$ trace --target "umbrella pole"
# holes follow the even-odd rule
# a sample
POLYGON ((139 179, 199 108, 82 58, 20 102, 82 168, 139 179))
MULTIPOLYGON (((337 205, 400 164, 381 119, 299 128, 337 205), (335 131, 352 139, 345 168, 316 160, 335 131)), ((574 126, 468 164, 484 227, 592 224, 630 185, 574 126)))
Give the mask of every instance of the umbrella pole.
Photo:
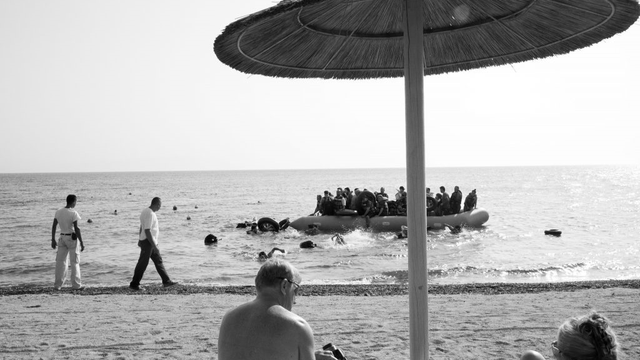
POLYGON ((424 73, 423 58, 423 0, 405 0, 404 59, 406 123, 406 153, 408 202, 407 206, 408 220, 408 260, 410 321, 410 360, 428 360, 428 311, 427 288, 427 237, 425 171, 424 103, 423 86, 424 73))

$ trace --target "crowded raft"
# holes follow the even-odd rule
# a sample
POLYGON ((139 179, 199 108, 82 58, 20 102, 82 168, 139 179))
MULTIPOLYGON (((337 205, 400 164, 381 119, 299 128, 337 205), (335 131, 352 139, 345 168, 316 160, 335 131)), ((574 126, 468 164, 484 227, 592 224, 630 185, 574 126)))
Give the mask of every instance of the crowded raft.
MULTIPOLYGON (((378 192, 372 192, 365 189, 361 190, 357 188, 352 192, 349 188, 337 188, 335 197, 326 189, 323 195, 318 195, 315 210, 310 215, 297 219, 290 223, 291 228, 301 231, 336 232, 353 230, 357 228, 362 228, 378 232, 390 231, 395 232, 401 231, 407 224, 407 193, 401 185, 395 195, 395 199, 391 200, 384 187, 378 192)), ((486 210, 477 207, 477 194, 475 188, 466 196, 463 203, 463 194, 457 185, 450 197, 445 187, 441 185, 439 193, 433 194, 428 187, 426 191, 427 217, 427 228, 434 229, 473 227, 482 226, 490 217, 486 210)))
MULTIPOLYGON (((317 202, 315 210, 310 216, 332 216, 336 215, 349 216, 357 215, 371 218, 377 216, 406 216, 407 194, 404 187, 400 186, 395 195, 395 200, 391 200, 384 187, 381 187, 379 192, 371 192, 366 189, 362 190, 355 188, 353 192, 347 187, 343 188, 337 187, 335 196, 325 189, 324 195, 317 195, 317 202)), ((454 191, 450 196, 446 191, 446 187, 440 186, 440 192, 435 195, 426 187, 427 216, 439 216, 456 214, 469 211, 476 208, 477 202, 476 188, 465 197, 463 209, 462 202, 463 195, 459 187, 455 186, 454 191)))

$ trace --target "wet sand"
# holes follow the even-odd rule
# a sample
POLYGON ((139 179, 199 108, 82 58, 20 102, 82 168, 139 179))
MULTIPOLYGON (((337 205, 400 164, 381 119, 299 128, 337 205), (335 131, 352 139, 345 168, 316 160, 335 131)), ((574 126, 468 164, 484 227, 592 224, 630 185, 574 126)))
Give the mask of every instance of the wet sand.
MULTIPOLYGON (((217 359, 217 337, 221 319, 226 311, 253 298, 255 293, 253 287, 212 287, 178 286, 166 289, 153 285, 140 292, 133 292, 124 287, 96 287, 78 291, 64 290, 56 293, 51 287, 0 287, 0 359, 217 359)), ((551 357, 549 345, 556 335, 557 328, 564 319, 597 310, 609 318, 622 346, 623 359, 640 359, 640 280, 540 284, 473 284, 429 287, 429 359, 516 359, 526 349, 536 349, 546 356, 551 357)), ((349 359, 409 359, 409 318, 407 287, 390 285, 331 285, 327 286, 304 286, 293 311, 307 319, 313 329, 317 348, 328 342, 338 345, 349 359)))

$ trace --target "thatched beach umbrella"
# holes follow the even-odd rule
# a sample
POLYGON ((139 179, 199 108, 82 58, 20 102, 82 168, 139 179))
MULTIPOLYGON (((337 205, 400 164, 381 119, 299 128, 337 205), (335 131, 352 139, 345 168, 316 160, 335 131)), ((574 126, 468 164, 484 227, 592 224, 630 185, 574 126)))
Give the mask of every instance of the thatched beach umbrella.
POLYGON ((338 79, 368 79, 405 76, 406 108, 407 169, 409 245, 409 270, 411 359, 428 359, 425 180, 423 76, 525 61, 569 52, 598 42, 625 30, 638 19, 640 10, 636 0, 285 0, 277 5, 239 20, 229 25, 216 40, 214 46, 215 53, 222 62, 242 72, 278 77, 338 79))

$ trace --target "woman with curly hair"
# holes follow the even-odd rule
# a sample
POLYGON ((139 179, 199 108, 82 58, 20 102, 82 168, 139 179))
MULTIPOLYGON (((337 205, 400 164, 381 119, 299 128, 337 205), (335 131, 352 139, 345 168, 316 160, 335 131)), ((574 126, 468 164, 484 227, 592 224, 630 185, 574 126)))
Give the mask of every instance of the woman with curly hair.
MULTIPOLYGON (((579 318, 572 318, 566 321, 559 327, 557 340, 551 343, 551 348, 554 358, 558 360, 617 360, 619 346, 614 333, 609 326, 609 320, 595 312, 579 318)), ((521 360, 546 360, 539 352, 529 350, 522 355, 521 360)))

